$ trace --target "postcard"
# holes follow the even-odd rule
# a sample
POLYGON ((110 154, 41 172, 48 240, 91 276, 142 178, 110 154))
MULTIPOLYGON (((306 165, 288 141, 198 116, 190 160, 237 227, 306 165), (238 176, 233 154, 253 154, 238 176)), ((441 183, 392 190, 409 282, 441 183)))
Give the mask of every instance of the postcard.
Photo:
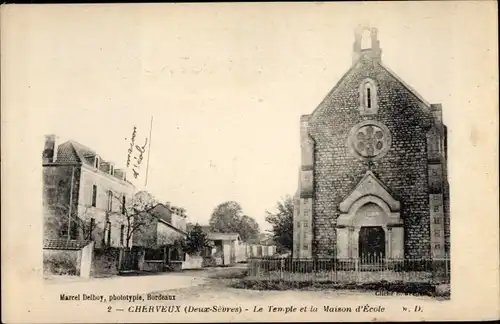
POLYGON ((25 5, 1 6, 2 190, 2 322, 10 323, 237 322, 499 320, 498 107, 498 29, 494 1, 398 2, 25 5))

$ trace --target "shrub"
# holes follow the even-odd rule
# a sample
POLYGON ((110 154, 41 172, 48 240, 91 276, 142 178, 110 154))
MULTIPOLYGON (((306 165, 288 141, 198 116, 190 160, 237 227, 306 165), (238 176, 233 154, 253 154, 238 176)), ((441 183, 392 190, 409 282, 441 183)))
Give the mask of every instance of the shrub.
POLYGON ((232 288, 259 290, 279 290, 302 289, 323 289, 353 290, 384 291, 402 293, 410 295, 418 295, 435 296, 435 288, 432 284, 426 283, 391 283, 384 281, 372 283, 340 283, 329 281, 322 282, 304 281, 287 281, 263 280, 243 279, 231 284, 232 288))
POLYGON ((44 261, 43 263, 45 272, 58 275, 79 275, 78 263, 76 259, 72 256, 70 252, 62 252, 55 254, 44 254, 44 261))
POLYGON ((248 269, 243 269, 239 268, 237 269, 229 269, 218 272, 214 272, 214 273, 210 275, 210 278, 219 279, 240 279, 245 278, 248 274, 248 269))

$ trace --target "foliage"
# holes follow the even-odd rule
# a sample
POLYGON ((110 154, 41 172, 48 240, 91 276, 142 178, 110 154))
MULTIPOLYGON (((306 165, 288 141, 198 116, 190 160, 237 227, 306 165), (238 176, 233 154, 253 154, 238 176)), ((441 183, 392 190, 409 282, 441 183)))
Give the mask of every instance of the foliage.
POLYGON ((174 247, 178 247, 185 253, 192 255, 197 255, 201 253, 204 249, 211 246, 206 234, 202 230, 201 226, 197 222, 189 231, 186 239, 178 239, 174 241, 174 247))
MULTIPOLYGON (((107 210, 102 210, 106 216, 103 220, 95 219, 91 222, 93 211, 96 207, 81 204, 75 205, 71 208, 69 204, 55 203, 55 210, 56 215, 47 220, 48 226, 52 226, 60 229, 60 235, 66 237, 69 225, 71 238, 75 239, 90 240, 97 239, 96 235, 105 242, 107 229, 105 225, 113 218, 119 225, 124 225, 124 241, 127 248, 131 247, 133 234, 148 226, 151 222, 151 217, 145 217, 144 212, 155 206, 158 202, 151 194, 146 191, 139 191, 134 195, 133 199, 129 200, 127 205, 122 208, 123 199, 123 195, 114 193, 111 196, 113 200, 112 206, 120 206, 111 211, 107 210), (103 228, 105 233, 96 233, 97 228, 103 228)), ((55 197, 57 201, 63 201, 59 197, 55 197)))
POLYGON ((273 213, 267 212, 266 221, 272 225, 272 229, 274 240, 277 245, 278 252, 292 251, 293 245, 293 213, 294 209, 293 198, 288 195, 281 199, 283 200, 277 202, 277 212, 273 213))
POLYGON ((259 232, 259 225, 251 216, 244 215, 240 204, 234 201, 228 201, 217 206, 212 213, 209 223, 211 231, 223 233, 238 233, 242 239, 245 242, 251 239, 257 239, 259 232))
POLYGON ((398 293, 402 295, 415 296, 437 296, 435 286, 429 283, 392 283, 384 281, 365 283, 342 283, 331 281, 313 282, 315 281, 287 281, 265 280, 243 279, 231 284, 232 288, 259 290, 293 290, 297 289, 306 290, 349 290, 372 291, 384 291, 394 293, 398 293))
POLYGON ((79 266, 75 256, 72 255, 71 252, 61 252, 63 253, 51 254, 44 254, 43 267, 44 265, 44 272, 49 274, 64 275, 77 275, 79 271, 78 266, 79 266))
POLYGON ((247 277, 248 275, 249 270, 246 268, 228 268, 221 271, 215 271, 211 273, 208 274, 209 278, 218 279, 242 279, 247 277))

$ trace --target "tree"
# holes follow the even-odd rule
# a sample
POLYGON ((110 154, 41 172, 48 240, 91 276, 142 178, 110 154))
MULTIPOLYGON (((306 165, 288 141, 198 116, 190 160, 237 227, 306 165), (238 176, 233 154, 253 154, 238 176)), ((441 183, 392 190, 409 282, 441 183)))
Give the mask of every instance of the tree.
POLYGON ((275 241, 280 252, 283 251, 291 251, 293 247, 293 215, 294 207, 293 198, 288 195, 281 199, 283 200, 277 202, 277 212, 273 213, 267 212, 266 221, 272 225, 272 230, 274 241, 275 241))
MULTIPOLYGON (((125 226, 125 247, 130 248, 131 241, 133 234, 150 224, 152 219, 150 215, 144 215, 145 212, 152 208, 157 204, 157 200, 147 191, 139 191, 134 196, 131 202, 123 209, 123 216, 119 217, 121 224, 125 226)), ((115 195, 115 199, 121 200, 120 196, 115 195)), ((108 215, 106 219, 110 219, 108 215)))
POLYGON ((47 220, 52 224, 48 225, 60 229, 60 233, 64 238, 69 237, 72 239, 91 240, 93 231, 97 228, 99 222, 92 222, 90 217, 88 217, 90 206, 82 205, 77 206, 70 211, 69 204, 55 204, 55 216, 47 220), (68 224, 70 228, 68 234, 68 224))
POLYGON ((244 242, 250 239, 255 239, 259 233, 259 226, 255 220, 251 217, 243 214, 241 206, 236 201, 228 201, 217 206, 212 213, 209 223, 211 231, 223 233, 238 233, 244 242))
POLYGON ((237 227, 239 228, 238 232, 243 241, 248 242, 246 241, 253 240, 258 240, 260 229, 258 223, 253 218, 246 215, 243 215, 240 220, 240 225, 237 227))
POLYGON ((187 237, 181 240, 177 240, 174 244, 174 246, 178 246, 182 248, 183 252, 184 252, 190 255, 198 255, 206 248, 211 246, 210 242, 207 237, 207 236, 203 231, 201 226, 197 222, 189 231, 187 237))

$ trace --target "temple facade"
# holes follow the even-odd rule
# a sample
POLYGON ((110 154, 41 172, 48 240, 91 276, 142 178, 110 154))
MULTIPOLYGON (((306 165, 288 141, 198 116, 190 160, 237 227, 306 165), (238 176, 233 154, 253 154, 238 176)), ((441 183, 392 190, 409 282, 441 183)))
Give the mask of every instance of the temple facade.
POLYGON ((301 160, 298 189, 294 201, 294 237, 292 254, 294 258, 355 258, 375 256, 387 259, 416 258, 438 259, 448 254, 450 249, 449 217, 449 190, 447 178, 447 129, 442 120, 442 105, 430 104, 386 66, 382 62, 382 52, 376 28, 360 27, 355 32, 352 66, 311 114, 300 116, 301 160), (361 47, 367 40, 368 47, 361 47))

